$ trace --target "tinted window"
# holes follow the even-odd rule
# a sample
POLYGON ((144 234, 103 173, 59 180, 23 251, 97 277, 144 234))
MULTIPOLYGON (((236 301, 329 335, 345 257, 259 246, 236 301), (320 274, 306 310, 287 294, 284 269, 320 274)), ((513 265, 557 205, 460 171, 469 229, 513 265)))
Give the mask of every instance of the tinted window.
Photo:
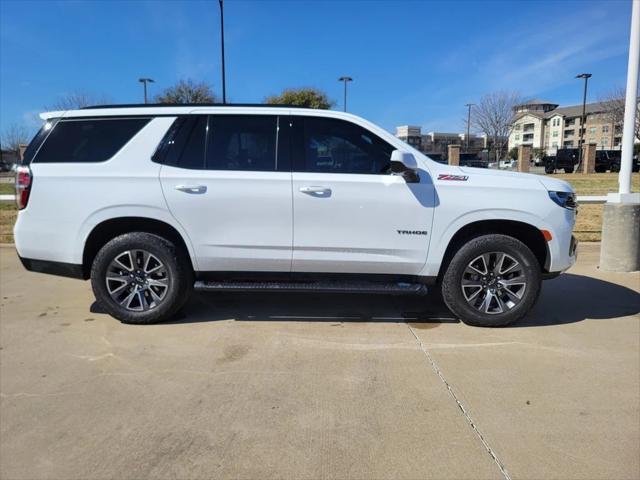
POLYGON ((38 150, 48 135, 59 119, 56 118, 47 120, 31 141, 25 151, 23 155, 23 159, 22 163, 26 165, 30 164, 38 150))
POLYGON ((209 120, 206 168, 212 170, 276 171, 276 154, 277 116, 237 115, 212 115, 209 120))
POLYGON ((129 118, 125 119, 64 120, 59 121, 49 134, 44 144, 38 153, 34 161, 38 163, 68 162, 75 163, 101 162, 109 159, 118 151, 145 125, 149 122, 150 118, 129 118))
POLYGON ((390 156, 394 148, 367 130, 348 122, 335 119, 308 117, 304 119, 302 152, 298 152, 298 156, 302 155, 304 164, 296 166, 303 171, 312 172, 368 174, 384 174, 390 172, 390 156))
POLYGON ((145 118, 129 119, 72 120, 62 120, 57 123, 46 138, 44 145, 40 148, 34 161, 38 163, 77 163, 100 162, 108 160, 130 140, 151 119, 145 118))
POLYGON ((186 128, 184 134, 186 143, 179 159, 178 166, 182 168, 197 169, 201 169, 204 167, 205 155, 205 146, 207 131, 207 116, 197 116, 190 122, 192 126, 190 133, 186 128))

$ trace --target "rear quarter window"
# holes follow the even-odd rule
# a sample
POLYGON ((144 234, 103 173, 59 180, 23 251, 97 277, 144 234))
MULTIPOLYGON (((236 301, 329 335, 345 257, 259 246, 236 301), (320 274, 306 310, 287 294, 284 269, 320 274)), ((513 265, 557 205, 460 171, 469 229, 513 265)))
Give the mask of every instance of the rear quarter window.
POLYGON ((106 161, 112 157, 137 133, 149 122, 150 118, 103 118, 99 119, 77 119, 61 120, 57 122, 47 137, 44 143, 35 156, 33 163, 93 163, 106 161))

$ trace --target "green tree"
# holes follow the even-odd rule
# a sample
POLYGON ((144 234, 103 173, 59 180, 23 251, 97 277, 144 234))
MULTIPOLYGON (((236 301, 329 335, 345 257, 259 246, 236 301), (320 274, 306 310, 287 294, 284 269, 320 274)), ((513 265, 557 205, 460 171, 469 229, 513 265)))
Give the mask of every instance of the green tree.
POLYGON ((155 96, 155 102, 162 104, 204 103, 215 103, 216 97, 211 87, 204 82, 197 83, 190 79, 183 79, 174 85, 165 89, 163 92, 155 96))
POLYGON ((291 105, 302 107, 318 109, 329 109, 335 105, 335 101, 328 98, 326 93, 316 88, 290 88, 284 90, 280 95, 273 95, 265 98, 264 103, 278 105, 278 104, 291 105))

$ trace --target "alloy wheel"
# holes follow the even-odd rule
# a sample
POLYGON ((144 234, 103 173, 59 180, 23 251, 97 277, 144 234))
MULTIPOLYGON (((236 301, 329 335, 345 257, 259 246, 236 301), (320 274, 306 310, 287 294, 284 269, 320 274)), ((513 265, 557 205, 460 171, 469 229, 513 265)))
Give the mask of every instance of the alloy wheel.
POLYGON ((163 302, 169 290, 170 280, 168 269, 156 256, 145 250, 139 249, 135 250, 127 250, 115 256, 107 269, 105 280, 108 292, 113 301, 127 310, 140 312, 155 308, 163 302))
POLYGON ((474 258, 466 267, 462 276, 461 286, 464 297, 469 305, 480 312, 486 314, 500 314, 511 310, 521 302, 527 286, 527 280, 524 268, 515 258, 503 252, 489 252, 474 258))

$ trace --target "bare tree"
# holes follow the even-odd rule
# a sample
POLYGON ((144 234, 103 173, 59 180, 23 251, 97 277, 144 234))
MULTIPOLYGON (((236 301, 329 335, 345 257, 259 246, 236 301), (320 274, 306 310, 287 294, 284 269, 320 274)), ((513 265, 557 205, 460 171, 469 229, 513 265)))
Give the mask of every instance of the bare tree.
POLYGON ((98 96, 82 91, 77 91, 75 92, 68 93, 59 97, 51 104, 44 107, 47 110, 53 111, 60 110, 71 110, 78 109, 94 105, 99 105, 110 104, 111 100, 105 95, 98 96))
POLYGON ((493 140, 493 144, 496 151, 496 159, 500 158, 502 153, 505 148, 515 120, 515 112, 514 107, 522 102, 522 98, 517 92, 503 91, 498 91, 484 95, 472 110, 472 125, 493 140))
POLYGON ((20 144, 27 144, 30 139, 30 133, 28 128, 21 124, 15 123, 5 128, 2 132, 1 139, 2 148, 14 152, 18 152, 20 144))
MULTIPOLYGON (((601 97, 600 101, 603 105, 605 113, 615 129, 615 126, 622 125, 624 121, 625 99, 625 88, 621 87, 616 87, 611 90, 601 97)), ((635 137, 640 141, 640 102, 637 103, 635 130, 634 128, 635 137)))
POLYGON ((207 84, 203 82, 197 83, 190 79, 183 79, 176 84, 166 89, 160 94, 155 97, 155 102, 163 104, 201 103, 215 103, 216 97, 211 87, 207 84))

